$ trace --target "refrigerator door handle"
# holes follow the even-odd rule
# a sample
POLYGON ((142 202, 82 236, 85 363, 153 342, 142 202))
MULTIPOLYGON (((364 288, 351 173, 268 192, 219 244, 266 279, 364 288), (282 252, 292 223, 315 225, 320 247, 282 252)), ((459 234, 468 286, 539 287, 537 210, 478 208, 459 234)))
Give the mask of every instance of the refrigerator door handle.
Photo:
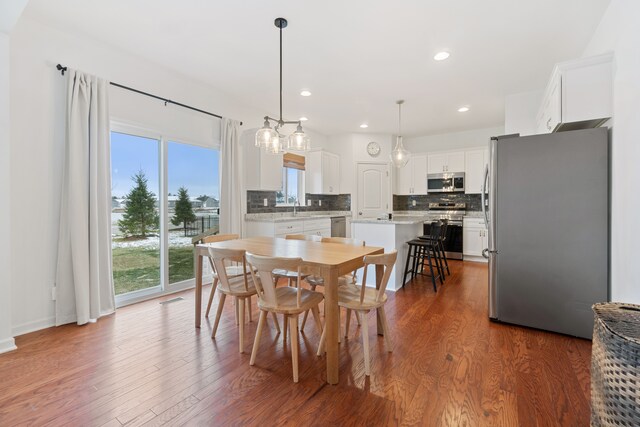
POLYGON ((487 214, 486 203, 486 195, 488 191, 487 185, 489 176, 489 167, 488 164, 485 168, 485 172, 484 177, 482 188, 481 197, 482 210, 485 223, 485 226, 488 230, 489 226, 489 222, 487 214))

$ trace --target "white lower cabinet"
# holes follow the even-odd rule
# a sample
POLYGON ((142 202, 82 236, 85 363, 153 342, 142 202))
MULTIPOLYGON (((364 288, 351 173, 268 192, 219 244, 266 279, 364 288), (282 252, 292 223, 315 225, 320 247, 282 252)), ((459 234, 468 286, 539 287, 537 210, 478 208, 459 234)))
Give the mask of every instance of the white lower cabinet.
POLYGON ((482 255, 483 250, 488 247, 488 231, 485 227, 484 218, 464 218, 463 225, 463 256, 465 260, 486 262, 487 261, 482 255))
POLYGON ((299 219, 288 221, 282 221, 278 222, 265 220, 266 221, 248 221, 246 229, 246 237, 255 237, 259 236, 274 237, 278 237, 283 238, 290 234, 295 234, 316 235, 324 237, 331 237, 331 225, 330 218, 311 218, 309 219, 299 219))

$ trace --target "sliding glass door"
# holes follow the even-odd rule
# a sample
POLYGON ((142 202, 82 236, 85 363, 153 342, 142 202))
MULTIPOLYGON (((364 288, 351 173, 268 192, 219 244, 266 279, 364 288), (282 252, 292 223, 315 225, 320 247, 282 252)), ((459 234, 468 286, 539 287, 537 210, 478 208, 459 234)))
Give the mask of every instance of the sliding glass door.
POLYGON ((111 220, 112 224, 112 244, 113 276, 116 295, 142 291, 151 288, 159 288, 161 284, 161 271, 159 206, 160 183, 159 168, 160 140, 125 133, 111 132, 112 206, 111 220))
POLYGON ((113 274, 117 305, 181 289, 193 284, 194 275, 193 254, 193 240, 203 236, 218 233, 219 215, 219 150, 169 140, 160 135, 122 126, 114 126, 111 133, 112 197, 112 244, 113 274))

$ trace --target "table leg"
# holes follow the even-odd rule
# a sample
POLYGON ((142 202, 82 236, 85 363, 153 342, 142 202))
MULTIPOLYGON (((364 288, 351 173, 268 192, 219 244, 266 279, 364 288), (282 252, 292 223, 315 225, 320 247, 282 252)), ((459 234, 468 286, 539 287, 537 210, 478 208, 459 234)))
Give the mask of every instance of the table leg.
POLYGON ((337 290, 338 286, 338 277, 337 270, 330 267, 325 267, 322 271, 325 287, 324 291, 325 301, 325 320, 326 338, 325 343, 326 347, 327 369, 327 382, 330 384, 337 384, 339 380, 339 357, 338 353, 339 317, 338 294, 337 290))
POLYGON ((201 324, 202 293, 202 284, 203 264, 202 257, 198 252, 197 247, 194 251, 194 263, 196 268, 195 275, 195 324, 196 328, 200 328, 201 324))
MULTIPOLYGON (((376 289, 379 289, 381 285, 382 280, 384 273, 384 266, 382 265, 376 265, 375 271, 376 275, 376 289)), ((384 335, 384 330, 382 321, 379 313, 377 309, 376 311, 377 325, 377 334, 380 335, 384 335)))

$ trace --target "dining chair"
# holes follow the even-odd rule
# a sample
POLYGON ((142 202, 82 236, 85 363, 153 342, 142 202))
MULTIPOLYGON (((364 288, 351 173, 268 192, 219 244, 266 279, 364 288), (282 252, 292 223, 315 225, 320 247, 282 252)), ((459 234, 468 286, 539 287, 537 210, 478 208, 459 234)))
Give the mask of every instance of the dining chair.
MULTIPOLYGON (((211 259, 209 260, 212 270, 213 282, 205 313, 205 317, 209 316, 214 296, 219 280, 218 275, 211 259)), ((219 234, 215 235, 207 236, 202 239, 202 243, 214 243, 218 242, 238 239, 240 235, 234 234, 219 234)), ((225 268, 228 277, 235 277, 243 274, 242 268, 238 265, 226 265, 225 268)), ((249 316, 249 320, 252 321, 251 301, 247 305, 247 309, 249 316)), ((236 325, 239 325, 239 320, 238 305, 235 306, 236 325)), ((244 272, 248 275, 248 270, 244 272)))
MULTIPOLYGON (((397 251, 394 250, 388 253, 377 255, 371 255, 365 256, 363 260, 365 269, 364 270, 362 285, 347 285, 338 288, 338 305, 347 309, 347 319, 351 310, 361 313, 362 334, 364 353, 365 373, 368 377, 370 374, 370 353, 369 349, 368 316, 369 311, 376 309, 382 324, 383 330, 388 352, 392 351, 392 342, 384 309, 387 298, 385 291, 393 268, 397 259, 397 251), (384 271, 381 283, 379 289, 371 288, 366 287, 367 269, 369 265, 383 266, 384 271)), ((324 351, 326 336, 323 330, 317 355, 320 356, 324 351)))
POLYGON ((216 333, 227 295, 233 297, 239 310, 242 314, 239 320, 239 352, 244 353, 244 326, 245 322, 244 313, 244 307, 246 302, 250 303, 250 297, 257 294, 256 284, 258 283, 258 279, 252 274, 240 274, 239 276, 229 277, 226 271, 226 262, 235 262, 241 265, 243 271, 248 271, 246 261, 245 250, 241 249, 229 249, 213 248, 208 248, 209 257, 215 268, 218 273, 218 289, 220 293, 220 298, 211 337, 215 338, 216 333))
POLYGON ((264 324, 268 313, 274 313, 283 314, 288 321, 290 329, 290 336, 293 371, 293 381, 298 383, 298 365, 299 353, 298 330, 298 315, 307 310, 311 310, 319 333, 323 333, 319 315, 319 305, 324 298, 323 294, 306 289, 301 287, 301 270, 303 263, 302 258, 288 258, 259 256, 247 253, 246 258, 251 267, 251 273, 258 288, 258 306, 260 314, 250 361, 251 367, 255 364, 256 357, 264 324), (276 287, 273 271, 279 269, 297 272, 296 287, 276 287))
MULTIPOLYGON (((332 243, 345 244, 359 246, 365 246, 365 242, 362 240, 353 238, 335 237, 323 237, 320 242, 327 243, 332 243)), ((315 275, 311 275, 305 278, 305 279, 310 286, 312 290, 315 290, 317 286, 324 286, 324 280, 321 276, 315 275)), ((357 270, 354 270, 352 273, 339 277, 338 285, 340 286, 346 284, 354 284, 356 281, 356 276, 357 270)), ((305 312, 300 328, 303 329, 306 323, 308 316, 308 312, 305 312)), ((358 314, 356 312, 356 318, 359 326, 360 324, 360 319, 358 314)))

